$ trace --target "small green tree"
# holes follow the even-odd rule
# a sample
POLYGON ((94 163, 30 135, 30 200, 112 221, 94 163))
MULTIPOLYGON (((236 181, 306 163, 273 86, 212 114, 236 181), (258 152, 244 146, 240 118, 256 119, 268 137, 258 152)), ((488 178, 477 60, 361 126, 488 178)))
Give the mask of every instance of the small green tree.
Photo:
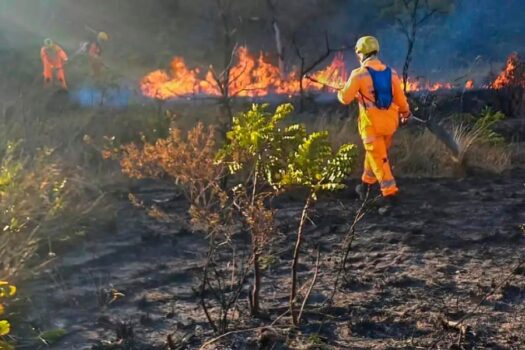
POLYGON ((356 160, 357 152, 355 145, 345 144, 335 153, 328 140, 328 132, 313 132, 304 139, 290 159, 287 168, 282 171, 278 185, 286 187, 299 185, 307 188, 309 192, 304 205, 298 227, 291 270, 290 311, 294 325, 299 325, 300 318, 295 309, 295 305, 297 294, 297 268, 299 263, 300 251, 303 240, 303 233, 309 209, 317 202, 317 196, 320 191, 333 191, 345 188, 343 182, 344 178, 349 175, 356 160))
MULTIPOLYGON (((242 198, 250 197, 247 208, 255 206, 260 207, 264 205, 264 200, 297 186, 306 187, 309 192, 299 221, 292 265, 292 285, 290 295, 290 309, 294 325, 300 322, 295 311, 295 304, 297 293, 297 269, 308 211, 317 200, 318 193, 323 190, 334 191, 344 187, 343 180, 351 171, 356 157, 356 146, 348 144, 344 145, 335 153, 328 140, 328 132, 316 132, 308 135, 304 125, 296 124, 288 126, 280 126, 281 122, 291 114, 293 107, 289 104, 278 106, 274 113, 268 112, 268 105, 253 105, 252 109, 235 117, 231 131, 227 133, 228 143, 221 152, 220 159, 228 164, 231 173, 237 175, 238 186, 246 191, 242 198)), ((252 236, 254 283, 251 299, 251 303, 257 313, 259 307, 260 275, 260 250, 267 239, 261 239, 262 232, 254 225, 254 220, 245 214, 245 218, 252 236)), ((242 213, 253 213, 252 209, 242 213)))
POLYGON ((280 122, 289 116, 293 110, 292 104, 285 104, 278 107, 274 113, 268 112, 269 104, 259 105, 254 104, 250 110, 239 114, 233 118, 231 130, 227 134, 228 142, 219 153, 219 160, 227 164, 231 174, 235 176, 235 181, 233 195, 236 206, 241 214, 251 236, 252 259, 254 278, 250 299, 251 313, 256 316, 260 311, 260 303, 261 275, 260 260, 262 253, 270 238, 274 228, 273 221, 273 212, 272 208, 266 208, 265 203, 279 192, 279 186, 268 186, 278 184, 282 172, 286 167, 288 158, 293 152, 294 147, 299 144, 307 133, 303 125, 280 126, 280 122))
POLYGON ((218 333, 223 333, 227 330, 230 312, 237 302, 249 270, 242 267, 232 286, 225 290, 218 259, 219 249, 231 246, 232 254, 231 266, 236 266, 231 236, 238 228, 239 220, 251 235, 251 252, 248 256, 253 269, 254 280, 250 300, 252 315, 260 314, 261 266, 261 257, 274 231, 274 210, 271 206, 271 199, 282 192, 301 186, 308 188, 308 194, 298 226, 292 266, 292 289, 290 295, 290 307, 295 325, 301 321, 294 308, 297 292, 297 268, 308 211, 317 200, 318 192, 325 190, 336 190, 344 187, 342 181, 349 174, 356 155, 355 145, 343 145, 336 153, 330 145, 327 132, 307 133, 304 125, 296 124, 285 126, 283 121, 292 114, 293 108, 290 104, 281 105, 273 112, 269 112, 269 105, 253 105, 251 109, 234 117, 231 128, 227 133, 227 143, 216 154, 213 129, 206 132, 202 124, 188 133, 187 141, 180 138, 180 131, 172 129, 168 138, 139 146, 131 144, 122 147, 121 166, 124 173, 131 177, 138 178, 148 177, 159 178, 167 176, 182 187, 191 205, 190 214, 194 225, 209 233, 210 243, 201 286, 201 305, 212 328, 218 333), (214 320, 204 298, 206 289, 210 289, 216 297, 221 309, 218 321, 214 320), (231 175, 228 181, 222 181, 226 167, 231 175), (214 284, 209 277, 210 270, 217 280, 214 284))

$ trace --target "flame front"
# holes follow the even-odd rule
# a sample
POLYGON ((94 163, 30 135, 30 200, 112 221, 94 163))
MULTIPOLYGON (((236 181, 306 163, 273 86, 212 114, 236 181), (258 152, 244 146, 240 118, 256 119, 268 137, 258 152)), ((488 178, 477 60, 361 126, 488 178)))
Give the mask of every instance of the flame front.
MULTIPOLYGON (((252 97, 259 97, 273 94, 290 96, 299 94, 301 87, 298 72, 292 72, 282 77, 278 67, 267 62, 262 52, 257 58, 251 55, 246 47, 240 47, 236 53, 236 63, 230 68, 228 90, 229 96, 252 97)), ((184 59, 176 56, 172 61, 169 70, 156 70, 143 78, 140 85, 142 93, 148 97, 163 100, 174 98, 187 97, 202 95, 211 96, 221 96, 222 94, 219 82, 221 80, 211 68, 202 76, 199 69, 190 69, 186 64, 184 59)), ((343 55, 339 52, 330 64, 324 69, 311 74, 312 80, 305 77, 301 80, 303 89, 309 91, 334 91, 329 86, 341 86, 348 78, 343 55)))
POLYGON ((426 91, 430 91, 432 92, 445 89, 445 90, 449 90, 454 88, 453 84, 449 83, 445 83, 439 82, 432 83, 427 81, 423 82, 413 79, 409 78, 407 82, 407 87, 406 92, 426 91))
MULTIPOLYGON (((157 70, 145 76, 140 83, 142 93, 148 97, 163 100, 178 98, 201 96, 219 97, 224 94, 224 89, 228 88, 228 96, 235 97, 262 97, 270 95, 280 95, 291 96, 298 95, 302 89, 308 92, 333 92, 345 83, 349 76, 342 53, 337 53, 330 64, 322 69, 311 73, 299 80, 300 73, 296 70, 286 74, 282 74, 277 66, 269 63, 265 54, 261 52, 258 56, 251 55, 246 47, 238 47, 235 60, 229 71, 229 82, 227 87, 221 86, 224 76, 217 76, 212 66, 205 72, 190 68, 182 57, 174 57, 168 70, 157 70)), ((409 79, 407 86, 407 92, 446 90, 463 87, 447 82, 432 82, 421 80, 409 79)), ((508 84, 515 79, 519 61, 517 55, 512 55, 507 62, 507 67, 494 82, 491 87, 498 89, 508 84)), ((470 80, 464 84, 464 89, 474 89, 474 82, 470 80)), ((525 86, 525 79, 520 79, 521 83, 525 86)))

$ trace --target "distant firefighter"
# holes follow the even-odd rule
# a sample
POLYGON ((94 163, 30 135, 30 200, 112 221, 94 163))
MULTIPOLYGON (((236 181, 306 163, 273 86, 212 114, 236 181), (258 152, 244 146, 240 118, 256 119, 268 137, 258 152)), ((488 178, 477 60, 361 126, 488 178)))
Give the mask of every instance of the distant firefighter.
POLYGON ((105 66, 102 56, 103 50, 102 43, 109 40, 109 35, 105 32, 94 32, 89 40, 82 43, 79 49, 76 54, 83 53, 87 53, 89 65, 92 77, 97 80, 100 79, 102 71, 105 66))
POLYGON ((64 69, 64 64, 68 61, 68 57, 64 50, 57 44, 50 39, 44 39, 44 45, 41 49, 41 58, 43 66, 43 72, 44 82, 46 86, 52 85, 54 76, 55 75, 61 87, 65 90, 67 90, 67 86, 64 69))

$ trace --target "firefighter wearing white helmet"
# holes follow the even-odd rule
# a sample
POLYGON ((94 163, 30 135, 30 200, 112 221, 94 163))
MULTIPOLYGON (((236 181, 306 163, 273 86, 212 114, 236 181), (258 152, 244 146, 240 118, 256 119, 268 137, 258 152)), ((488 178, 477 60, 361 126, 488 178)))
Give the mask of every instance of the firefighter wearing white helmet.
POLYGON ((52 85, 55 76, 63 90, 67 90, 66 78, 64 68, 65 64, 68 60, 68 56, 64 50, 50 38, 44 39, 44 44, 40 51, 40 54, 43 67, 43 71, 44 85, 47 86, 52 85))

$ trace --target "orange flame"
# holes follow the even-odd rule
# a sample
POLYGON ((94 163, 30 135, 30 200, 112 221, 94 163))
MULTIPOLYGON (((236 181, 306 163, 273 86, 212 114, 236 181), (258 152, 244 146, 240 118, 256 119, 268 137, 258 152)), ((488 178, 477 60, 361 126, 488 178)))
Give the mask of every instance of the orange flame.
MULTIPOLYGON (((273 94, 293 96, 299 94, 302 86, 304 91, 315 92, 334 92, 335 88, 342 87, 349 76, 342 53, 337 53, 330 64, 323 69, 311 73, 299 81, 299 72, 293 71, 283 76, 277 66, 268 62, 262 51, 258 57, 252 56, 246 47, 241 47, 237 50, 235 64, 230 68, 228 90, 229 96, 252 97, 261 97, 273 94)), ((143 94, 148 97, 162 100, 203 95, 216 97, 221 95, 221 88, 212 66, 204 75, 199 69, 190 69, 182 57, 174 57, 168 70, 157 70, 145 76, 140 83, 140 87, 143 94)), ((409 92, 424 90, 433 91, 444 89, 452 89, 453 85, 449 83, 433 83, 410 79, 407 88, 409 92)))
MULTIPOLYGON (((257 59, 251 55, 246 47, 241 47, 236 51, 237 61, 230 69, 228 89, 230 96, 253 97, 265 96, 270 94, 287 95, 297 95, 300 91, 300 84, 297 72, 292 72, 283 77, 277 67, 267 62, 262 52, 257 59)), ((148 97, 163 100, 180 97, 186 97, 199 95, 220 96, 221 92, 211 67, 202 78, 199 69, 189 69, 182 57, 175 57, 172 61, 169 70, 156 70, 143 78, 140 85, 142 93, 148 97)), ((312 74, 313 79, 334 86, 342 85, 348 77, 343 55, 339 52, 328 67, 312 74)), ((304 89, 310 91, 333 90, 320 83, 313 82, 304 77, 302 83, 304 89)))
POLYGON ((506 65, 504 69, 494 81, 491 86, 496 89, 501 89, 507 86, 520 86, 525 87, 525 63, 520 62, 520 59, 517 53, 513 53, 508 57, 506 65))
POLYGON ((432 92, 445 89, 446 90, 448 90, 453 89, 453 85, 450 83, 441 83, 439 82, 433 83, 426 81, 427 82, 422 82, 419 80, 411 79, 409 78, 407 82, 407 92, 424 91, 430 91, 432 92))

